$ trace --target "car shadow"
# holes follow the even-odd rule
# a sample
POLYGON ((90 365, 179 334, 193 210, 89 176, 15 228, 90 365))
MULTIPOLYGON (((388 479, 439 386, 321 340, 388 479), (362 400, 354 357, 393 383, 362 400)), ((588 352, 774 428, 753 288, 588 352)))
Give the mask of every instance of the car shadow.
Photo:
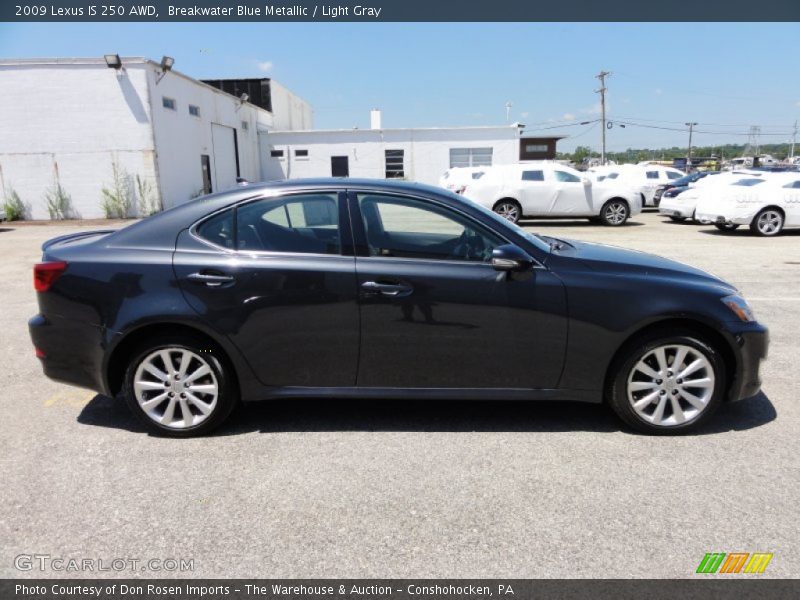
POLYGON ((15 229, 11 227, 0 227, 0 233, 8 232, 10 231, 14 231, 15 229))
MULTIPOLYGON (((605 405, 572 402, 378 400, 288 399, 249 403, 239 408, 223 426, 210 435, 217 437, 250 433, 360 431, 415 432, 523 432, 546 433, 577 431, 589 431, 601 433, 623 432, 638 435, 624 426, 605 405)), ((691 435, 705 435, 747 430, 767 424, 776 418, 777 412, 766 395, 762 393, 748 400, 723 405, 709 424, 691 435)), ((146 429, 130 412, 124 401, 97 394, 83 409, 77 419, 80 424, 144 433, 146 429)))
MULTIPOLYGON (((742 226, 737 229, 730 231, 723 231, 713 228, 700 229, 699 231, 704 234, 717 236, 740 237, 762 237, 753 234, 747 226, 742 226)), ((776 236, 773 237, 795 237, 800 236, 800 229, 785 229, 776 236)), ((765 239, 775 239, 771 237, 765 239)))

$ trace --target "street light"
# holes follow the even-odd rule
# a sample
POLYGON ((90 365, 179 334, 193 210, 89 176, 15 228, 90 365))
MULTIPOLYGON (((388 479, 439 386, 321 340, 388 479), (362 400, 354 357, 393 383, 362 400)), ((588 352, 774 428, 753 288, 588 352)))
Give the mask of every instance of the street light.
POLYGON ((170 71, 174 65, 175 59, 172 57, 164 55, 160 62, 161 73, 157 77, 155 83, 158 84, 168 71, 170 71))
POLYGON ((119 54, 107 54, 103 56, 108 67, 113 69, 117 69, 117 70, 122 68, 122 63, 119 54))

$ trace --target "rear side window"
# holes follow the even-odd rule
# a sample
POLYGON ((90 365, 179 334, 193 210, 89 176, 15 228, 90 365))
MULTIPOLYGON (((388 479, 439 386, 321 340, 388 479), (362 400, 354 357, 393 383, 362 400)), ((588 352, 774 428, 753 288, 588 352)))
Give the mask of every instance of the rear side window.
POLYGON ((226 248, 233 249, 234 245, 233 218, 233 210, 229 209, 205 221, 198 226, 196 232, 199 237, 216 245, 226 248))
POLYGON ((785 188, 800 189, 800 180, 796 180, 796 181, 788 183, 783 186, 785 188))
POLYGON ((666 174, 668 179, 673 180, 679 179, 683 176, 682 175, 678 173, 670 171, 667 171, 666 174))
POLYGON ((607 179, 617 179, 619 176, 619 174, 615 172, 613 173, 611 173, 606 176, 607 179))
POLYGON ((649 179, 659 179, 659 172, 657 171, 647 171, 646 174, 646 178, 649 179))
POLYGON ((544 181, 544 174, 542 170, 535 170, 531 171, 522 171, 522 181, 544 181))
POLYGON ((261 251, 324 254, 339 254, 341 249, 339 230, 337 195, 332 194, 308 194, 292 196, 282 199, 263 199, 239 207, 237 211, 236 242, 238 249, 246 251, 261 251))

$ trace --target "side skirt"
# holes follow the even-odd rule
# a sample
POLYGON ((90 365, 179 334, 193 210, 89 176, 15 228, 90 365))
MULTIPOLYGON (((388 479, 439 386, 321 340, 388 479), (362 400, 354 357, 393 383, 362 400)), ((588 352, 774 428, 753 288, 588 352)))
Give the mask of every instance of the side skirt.
POLYGON ((503 388, 403 388, 364 387, 315 387, 285 386, 264 388, 257 397, 243 398, 244 401, 254 401, 290 398, 349 398, 387 400, 407 399, 438 400, 492 400, 553 401, 557 400, 602 403, 602 392, 594 390, 535 389, 503 388))

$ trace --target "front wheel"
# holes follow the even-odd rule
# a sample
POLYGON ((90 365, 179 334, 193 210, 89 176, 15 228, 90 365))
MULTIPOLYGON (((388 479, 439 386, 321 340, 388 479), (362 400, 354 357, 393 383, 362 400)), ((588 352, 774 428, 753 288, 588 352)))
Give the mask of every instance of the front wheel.
POLYGON ((729 231, 733 231, 739 228, 739 224, 729 223, 715 223, 714 225, 718 230, 726 232, 729 231))
POLYGON ((190 437, 207 433, 221 424, 229 415, 236 404, 238 398, 233 375, 220 352, 201 341, 189 336, 168 335, 150 341, 135 351, 126 371, 123 389, 129 408, 154 433, 175 437, 190 437))
POLYGON ((777 235, 782 231, 784 224, 784 214, 775 208, 768 207, 760 211, 754 218, 750 225, 751 232, 760 236, 773 236, 777 235))
POLYGON ((630 345, 615 365, 608 394, 609 404, 621 419, 636 430, 649 434, 664 435, 687 432, 706 422, 721 404, 726 389, 724 361, 715 348, 693 333, 670 335, 662 332, 645 337, 630 345))
POLYGON ((600 214, 600 219, 603 224, 609 226, 620 226, 626 223, 629 216, 629 210, 628 205, 624 200, 612 199, 605 203, 600 214))
POLYGON ((503 200, 496 203, 493 209, 494 212, 513 223, 517 223, 522 216, 521 206, 515 200, 509 199, 503 200))

